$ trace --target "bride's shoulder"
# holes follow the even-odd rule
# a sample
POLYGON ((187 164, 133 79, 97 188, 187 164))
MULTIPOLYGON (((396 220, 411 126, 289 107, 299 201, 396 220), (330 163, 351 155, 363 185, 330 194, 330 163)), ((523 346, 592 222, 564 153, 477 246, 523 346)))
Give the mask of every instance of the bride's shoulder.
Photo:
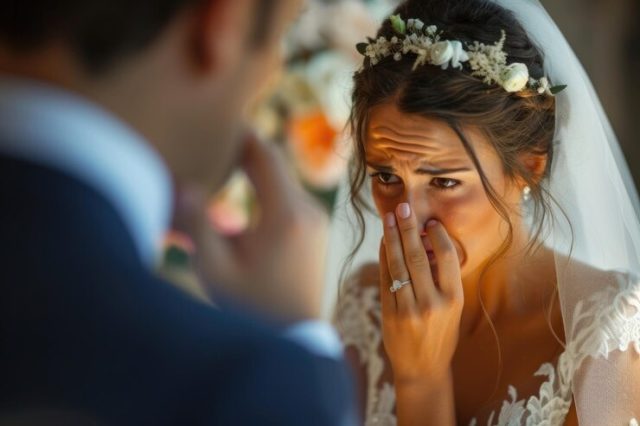
POLYGON ((361 360, 368 359, 369 354, 374 352, 380 343, 381 308, 379 299, 378 272, 378 264, 371 263, 362 266, 349 275, 347 279, 342 283, 335 308, 333 322, 345 346, 357 348, 361 360))
POLYGON ((595 358, 600 356, 605 357, 614 349, 627 350, 630 344, 640 349, 640 278, 631 271, 608 270, 567 258, 558 260, 558 286, 563 307, 565 324, 569 339, 573 341, 576 354, 589 355, 595 358))
POLYGON ((377 263, 368 263, 359 267, 347 276, 340 286, 337 307, 336 311, 337 317, 351 317, 370 314, 379 310, 379 268, 377 263))
POLYGON ((361 293, 366 289, 373 289, 377 292, 379 285, 379 264, 371 262, 362 265, 348 275, 342 284, 341 292, 350 294, 361 293))

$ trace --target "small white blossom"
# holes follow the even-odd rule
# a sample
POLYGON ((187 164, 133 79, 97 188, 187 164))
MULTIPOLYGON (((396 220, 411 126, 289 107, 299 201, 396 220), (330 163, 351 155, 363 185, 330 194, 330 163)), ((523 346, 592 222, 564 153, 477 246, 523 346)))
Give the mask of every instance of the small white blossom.
POLYGON ((519 63, 513 63, 503 69, 500 75, 500 80, 505 90, 509 92, 517 92, 525 88, 529 80, 529 74, 526 65, 519 63))
POLYGON ((454 50, 451 41, 443 41, 434 44, 431 48, 430 53, 431 64, 435 65, 442 66, 443 69, 447 69, 449 61, 453 58, 454 50))
POLYGON ((451 45, 453 49, 453 52, 451 60, 451 65, 453 68, 462 69, 462 62, 465 62, 469 60, 469 57, 466 51, 464 51, 461 41, 451 41, 451 45))
POLYGON ((371 58, 375 57, 376 55, 374 46, 370 44, 371 45, 367 45, 365 52, 365 56, 371 58))
POLYGON ((403 42, 402 53, 405 54, 409 53, 412 49, 412 45, 413 46, 410 39, 409 38, 405 38, 403 42))
POLYGON ((411 19, 408 24, 409 28, 412 28, 418 31, 421 31, 424 27, 425 24, 419 19, 411 19))
POLYGON ((547 93, 545 94, 551 95, 550 86, 548 79, 545 77, 543 77, 538 80, 538 87, 537 92, 540 94, 547 93))
POLYGON ((427 27, 426 32, 430 35, 434 35, 437 31, 437 27, 435 25, 431 25, 427 27))
POLYGON ((429 52, 424 49, 418 48, 413 52, 417 54, 417 58, 412 68, 414 70, 419 66, 423 65, 429 62, 428 60, 429 58, 429 52))
POLYGON ((394 55, 394 59, 395 61, 399 61, 402 59, 402 55, 401 52, 396 52, 394 55))
POLYGON ((506 65, 506 54, 503 50, 504 43, 506 39, 506 33, 502 31, 501 39, 493 45, 486 45, 477 41, 468 48, 469 64, 472 70, 472 76, 483 77, 483 81, 487 84, 491 84, 495 83, 502 84, 502 79, 501 75, 506 65))

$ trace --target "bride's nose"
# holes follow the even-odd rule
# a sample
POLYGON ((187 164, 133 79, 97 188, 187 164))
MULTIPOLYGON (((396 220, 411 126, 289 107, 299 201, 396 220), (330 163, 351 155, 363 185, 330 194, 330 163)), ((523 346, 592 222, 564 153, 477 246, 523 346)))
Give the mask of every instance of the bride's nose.
POLYGON ((420 232, 423 233, 426 226, 427 221, 436 217, 436 206, 434 201, 424 189, 425 188, 416 188, 414 189, 409 189, 406 194, 407 201, 410 205, 415 214, 420 232))

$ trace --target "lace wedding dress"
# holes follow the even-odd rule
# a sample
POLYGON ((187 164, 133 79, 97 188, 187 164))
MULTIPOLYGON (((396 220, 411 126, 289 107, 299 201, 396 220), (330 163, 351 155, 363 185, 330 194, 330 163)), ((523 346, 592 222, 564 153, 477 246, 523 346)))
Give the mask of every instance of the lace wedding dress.
MULTIPOLYGON (((635 351, 635 355, 640 354, 640 280, 621 273, 609 273, 606 285, 586 299, 577 303, 572 316, 571 325, 578 333, 568 332, 570 338, 554 366, 551 362, 543 364, 532 374, 546 378, 537 394, 519 397, 517 389, 511 385, 499 412, 493 412, 485 424, 489 426, 540 425, 550 426, 563 425, 573 399, 572 386, 575 373, 588 359, 606 358, 614 351, 635 351)), ((366 403, 364 425, 369 426, 395 426, 395 392, 392 384, 383 377, 385 366, 381 330, 381 309, 377 285, 362 285, 354 280, 348 280, 345 285, 336 310, 335 323, 346 348, 354 348, 366 374, 366 403)), ((621 426, 637 426, 638 422, 632 416, 640 414, 638 410, 621 426)), ((469 425, 479 424, 474 418, 469 425)))

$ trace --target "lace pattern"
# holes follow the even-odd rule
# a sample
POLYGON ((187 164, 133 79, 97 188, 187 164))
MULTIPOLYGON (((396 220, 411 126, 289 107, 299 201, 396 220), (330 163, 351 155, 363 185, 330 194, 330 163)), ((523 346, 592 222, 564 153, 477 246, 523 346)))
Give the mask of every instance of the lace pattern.
POLYGON ((365 415, 365 426, 395 426, 397 422, 394 414, 395 402, 395 392, 391 383, 381 381, 384 368, 384 361, 381 353, 383 349, 381 331, 381 307, 379 299, 377 286, 367 287, 360 286, 356 281, 349 281, 340 299, 336 313, 335 324, 345 347, 353 347, 357 349, 360 362, 365 368, 368 386, 367 387, 365 415))
MULTIPOLYGON (((538 394, 520 400, 515 387, 509 386, 509 398, 504 401, 499 412, 492 413, 487 422, 487 426, 543 425, 548 426, 562 426, 572 403, 572 380, 577 370, 587 357, 606 357, 614 350, 626 351, 631 347, 640 355, 640 281, 627 275, 616 273, 615 285, 609 286, 578 303, 575 308, 569 342, 559 358, 556 366, 550 363, 543 364, 534 375, 548 378, 541 386, 538 394)), ((357 348, 360 360, 366 370, 368 380, 365 426, 395 426, 397 422, 394 414, 395 394, 392 383, 381 381, 384 365, 382 356, 381 317, 381 311, 377 287, 362 286, 354 280, 347 282, 336 311, 336 326, 345 346, 357 348)), ((631 419, 628 426, 638 426, 636 419, 631 419)), ((470 426, 477 426, 477 420, 470 421, 470 426)))

